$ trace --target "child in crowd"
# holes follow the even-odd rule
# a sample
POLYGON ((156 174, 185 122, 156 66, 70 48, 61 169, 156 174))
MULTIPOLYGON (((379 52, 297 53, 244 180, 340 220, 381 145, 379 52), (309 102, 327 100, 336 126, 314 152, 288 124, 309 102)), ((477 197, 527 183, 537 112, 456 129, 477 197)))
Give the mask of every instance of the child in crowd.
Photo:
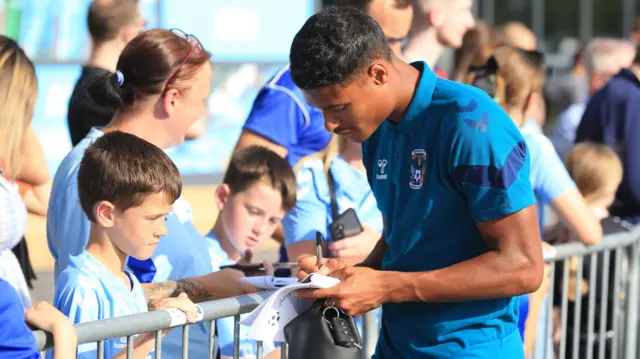
MULTIPOLYGON (((213 267, 217 267, 236 263, 251 256, 251 251, 272 236, 286 213, 294 207, 296 200, 296 178, 290 164, 274 152, 263 147, 251 146, 236 151, 231 159, 222 184, 216 188, 215 198, 219 213, 216 222, 207 236, 210 241, 210 253, 213 267)), ((234 318, 217 319, 217 328, 222 358, 233 356, 234 318)), ((240 347, 240 358, 252 358, 256 356, 256 341, 241 338, 240 347)), ((280 352, 273 343, 264 342, 263 351, 267 358, 280 358, 280 352)))
MULTIPOLYGON (((609 215, 608 208, 613 204, 618 187, 622 181, 623 173, 622 162, 613 150, 606 145, 584 142, 574 146, 567 156, 566 161, 566 167, 591 210, 600 219, 606 219, 609 215)), ((568 315, 567 326, 564 330, 568 337, 573 338, 575 306, 577 304, 576 289, 578 281, 580 281, 581 305, 580 318, 583 323, 587 323, 589 316, 589 293, 593 286, 597 288, 595 293, 595 313, 599 313, 606 305, 609 323, 600 323, 599 317, 594 320, 594 333, 598 332, 601 325, 606 325, 606 330, 611 330, 612 326, 611 320, 612 316, 613 299, 616 295, 614 283, 615 253, 611 253, 610 258, 609 278, 603 278, 603 256, 599 253, 597 260, 596 276, 598 282, 591 286, 589 282, 591 261, 589 256, 583 259, 583 264, 582 278, 578 278, 579 261, 577 257, 570 258, 568 268, 568 315), (602 280, 609 281, 608 292, 603 298, 601 289, 602 280)), ((554 307, 560 307, 561 303, 563 268, 559 267, 555 274, 555 284, 554 307)), ((581 328, 581 334, 583 338, 580 342, 579 357, 585 357, 587 345, 585 340, 587 333, 587 326, 583 324, 581 328)), ((565 230, 561 232, 559 242, 576 240, 565 230)), ((556 326, 554 338, 559 335, 559 309, 554 310, 556 326)), ((573 344, 570 340, 567 344, 567 357, 571 357, 573 350, 573 344)), ((594 342, 595 347, 603 343, 594 342)))
MULTIPOLYGON (((161 236, 166 234, 165 216, 172 210, 174 201, 179 197, 182 189, 181 178, 176 167, 165 153, 154 145, 133 135, 120 132, 110 132, 98 139, 85 152, 78 174, 78 188, 81 207, 91 222, 89 240, 84 252, 72 258, 68 267, 62 272, 57 281, 54 305, 70 318, 74 324, 140 313, 149 311, 140 282, 125 267, 128 255, 144 261, 151 256, 161 236)), ((183 292, 178 297, 161 300, 155 309, 178 308, 185 313, 189 322, 194 322, 199 310, 183 292)), ((134 342, 134 358, 144 358, 153 350, 155 343, 155 333, 145 333, 137 336, 134 342)), ((127 341, 116 338, 105 342, 104 349, 105 358, 125 358, 127 341)), ((96 358, 96 343, 89 343, 78 346, 78 358, 96 358)))
POLYGON ((622 180, 623 167, 619 158, 611 148, 603 144, 587 143, 579 143, 573 147, 566 160, 566 166, 568 171, 585 200, 597 217, 602 218, 606 218, 609 214, 608 209, 614 202, 617 189, 622 180))

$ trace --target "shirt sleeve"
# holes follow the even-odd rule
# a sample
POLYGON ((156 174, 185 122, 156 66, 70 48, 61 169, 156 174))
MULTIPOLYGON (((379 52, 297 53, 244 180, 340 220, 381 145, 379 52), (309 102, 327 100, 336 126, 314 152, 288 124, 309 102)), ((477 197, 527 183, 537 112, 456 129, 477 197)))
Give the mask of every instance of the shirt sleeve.
POLYGON ((527 146, 520 132, 505 112, 495 104, 485 104, 479 106, 471 113, 460 116, 456 113, 451 115, 456 117, 449 129, 450 146, 449 161, 450 178, 466 199, 473 219, 477 222, 485 221, 514 213, 535 203, 535 197, 529 180, 530 158, 527 146))
POLYGON ((60 266, 66 265, 69 256, 78 256, 84 249, 88 241, 90 229, 90 222, 83 210, 80 204, 77 186, 77 181, 72 181, 67 188, 62 189, 62 193, 54 193, 53 192, 47 217, 47 237, 50 250, 56 261, 56 274, 60 274, 65 268, 60 266))
MULTIPOLYGON (((96 281, 82 276, 76 276, 72 275, 67 272, 63 272, 58 279, 56 293, 54 297, 54 306, 69 318, 73 324, 77 324, 99 320, 99 305, 97 295, 93 289, 95 285, 99 285, 96 281)), ((97 343, 87 343, 78 345, 77 358, 84 359, 91 359, 96 358, 97 343)), ((107 343, 105 343, 105 349, 107 349, 107 343)))
POLYGON ((541 134, 533 134, 527 136, 529 148, 536 146, 539 154, 536 159, 532 158, 531 167, 531 173, 536 175, 532 181, 534 193, 537 195, 538 200, 545 204, 563 195, 576 188, 574 181, 572 180, 563 163, 547 137, 541 134))
POLYGON ((319 189, 316 183, 316 176, 321 174, 322 169, 302 168, 297 176, 298 184, 297 190, 298 198, 295 206, 285 217, 283 221, 283 225, 285 233, 285 245, 289 246, 295 243, 306 240, 315 240, 315 235, 316 231, 321 232, 325 238, 328 238, 328 224, 327 220, 329 211, 329 205, 319 195, 319 189))
POLYGON ((305 105, 300 98, 296 97, 292 90, 284 87, 276 89, 265 86, 259 93, 254 102, 250 113, 244 125, 244 129, 246 129, 270 140, 279 145, 288 149, 298 142, 298 137, 308 119, 308 110, 304 108, 305 105))

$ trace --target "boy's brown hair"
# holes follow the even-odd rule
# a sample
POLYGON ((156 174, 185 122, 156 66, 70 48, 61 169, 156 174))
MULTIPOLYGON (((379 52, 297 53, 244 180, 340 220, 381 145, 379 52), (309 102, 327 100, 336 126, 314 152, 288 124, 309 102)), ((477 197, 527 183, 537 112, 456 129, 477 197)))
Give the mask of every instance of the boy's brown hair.
POLYGON ((282 204, 285 211, 291 210, 295 205, 297 199, 296 194, 297 185, 296 181, 296 177, 288 161, 269 149, 259 146, 250 146, 236 151, 232 156, 222 183, 229 185, 232 193, 238 193, 245 190, 255 183, 260 182, 264 182, 268 184, 278 191, 282 198, 282 204))
POLYGON ((94 0, 89 7, 87 18, 87 23, 89 32, 94 42, 102 42, 114 39, 123 27, 132 24, 139 18, 140 14, 138 4, 138 0, 94 0))
POLYGON ((79 200, 84 211, 90 221, 95 222, 93 210, 94 205, 101 201, 108 201, 121 211, 141 205, 147 195, 164 192, 170 204, 181 196, 182 184, 178 169, 165 152, 156 146, 134 135, 116 131, 104 135, 98 139, 86 150, 80 165, 78 175, 78 182, 79 200))

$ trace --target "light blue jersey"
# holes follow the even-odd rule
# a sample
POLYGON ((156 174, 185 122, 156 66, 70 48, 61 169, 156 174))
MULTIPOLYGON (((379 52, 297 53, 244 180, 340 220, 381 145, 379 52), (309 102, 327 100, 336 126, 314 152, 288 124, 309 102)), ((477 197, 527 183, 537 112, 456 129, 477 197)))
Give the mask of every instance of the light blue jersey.
POLYGON ((85 151, 93 142, 104 134, 100 129, 92 128, 88 135, 68 154, 57 169, 52 185, 47 216, 47 239, 50 252, 55 260, 54 279, 57 279, 61 272, 66 268, 71 257, 80 255, 84 250, 88 242, 90 229, 90 223, 80 205, 77 184, 77 177, 79 166, 85 151))
POLYGON ((537 209, 540 228, 542 234, 545 222, 545 208, 553 200, 575 189, 576 187, 554 147, 552 142, 543 134, 520 128, 530 152, 530 181, 536 197, 537 209))
MULTIPOLYGON (((536 203, 529 179, 530 156, 525 142, 517 127, 493 99, 477 88, 437 78, 424 62, 412 63, 421 73, 413 98, 400 123, 385 121, 363 145, 364 162, 372 189, 386 224, 385 235, 388 248, 382 262, 382 270, 409 272, 424 272, 448 267, 484 254, 489 250, 478 229, 478 223, 512 214, 536 203)), ((374 358, 489 358, 502 359, 521 358, 525 355, 518 328, 518 298, 505 297, 492 299, 458 302, 428 303, 423 302, 387 303, 383 305, 381 334, 374 358)))
MULTIPOLYGON (((234 321, 233 317, 229 317, 216 320, 216 325, 220 350, 222 356, 233 356, 234 329, 234 321)), ((214 271, 219 271, 221 266, 234 264, 220 245, 218 238, 210 231, 206 237, 209 241, 210 245, 209 253, 211 257, 212 265, 215 266, 214 271)), ((252 358, 257 357, 257 341, 245 337, 249 327, 244 326, 240 326, 240 336, 239 357, 244 358, 252 358)), ((280 345, 273 342, 264 342, 263 343, 263 355, 266 355, 276 349, 280 345)), ((242 315, 241 318, 242 319, 247 315, 242 315)))
MULTIPOLYGON (((54 301, 54 306, 67 316, 75 324, 147 312, 148 310, 147 303, 140 283, 132 273, 125 271, 130 281, 131 291, 126 287, 122 280, 113 274, 88 252, 84 251, 82 253, 69 259, 67 268, 60 275, 57 280, 54 301)), ((104 348, 104 357, 108 359, 113 357, 126 348, 127 343, 126 336, 105 341, 104 348)), ((87 343, 78 346, 78 358, 85 359, 96 359, 97 343, 87 343)), ((53 350, 47 353, 47 359, 53 359, 53 350)), ((154 356, 150 355, 146 357, 150 359, 154 356)))
MULTIPOLYGON (((332 221, 330 193, 327 180, 323 167, 323 162, 319 159, 310 159, 303 164, 297 176, 297 201, 295 206, 285 217, 283 221, 283 227, 285 231, 285 242, 286 246, 305 240, 315 241, 315 232, 319 230, 328 241, 333 241, 328 229, 332 221)), ((338 211, 342 213, 349 208, 353 208, 361 222, 382 233, 383 227, 382 215, 378 209, 376 201, 365 174, 360 172, 338 156, 331 163, 330 172, 334 179, 338 211)))

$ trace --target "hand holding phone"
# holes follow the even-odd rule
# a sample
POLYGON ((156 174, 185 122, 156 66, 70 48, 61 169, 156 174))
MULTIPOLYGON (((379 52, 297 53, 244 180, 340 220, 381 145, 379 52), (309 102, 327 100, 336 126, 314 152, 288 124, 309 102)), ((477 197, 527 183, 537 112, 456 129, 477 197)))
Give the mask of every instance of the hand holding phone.
POLYGON ((349 208, 339 216, 333 222, 329 228, 333 241, 338 241, 346 238, 355 236, 363 232, 363 228, 359 219, 354 209, 349 208))

